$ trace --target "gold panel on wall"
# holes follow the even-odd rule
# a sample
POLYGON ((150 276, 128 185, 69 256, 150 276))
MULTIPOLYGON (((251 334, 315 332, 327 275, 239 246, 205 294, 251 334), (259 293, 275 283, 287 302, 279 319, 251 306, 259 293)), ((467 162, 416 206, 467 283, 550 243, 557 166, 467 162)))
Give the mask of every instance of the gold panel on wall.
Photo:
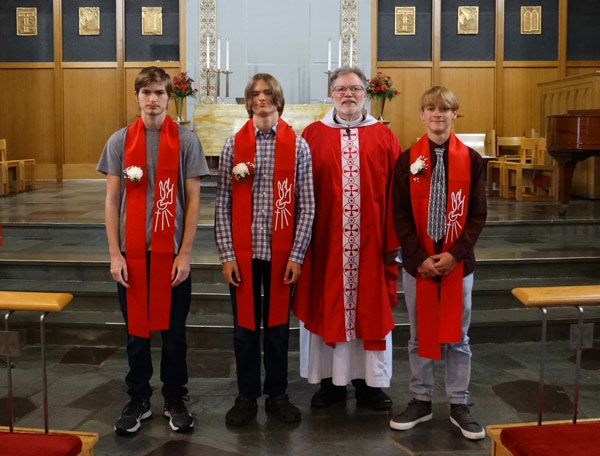
POLYGON ((116 99, 117 89, 117 70, 113 68, 64 68, 63 73, 64 95, 64 164, 96 164, 100 156, 103 146, 110 135, 120 127, 117 123, 117 103, 116 99), (81 87, 102 87, 102 90, 88 91, 85 97, 81 96, 81 87))
POLYGON ((19 36, 38 36, 37 23, 37 8, 33 7, 16 7, 16 34, 19 36))
POLYGON ((79 35, 100 35, 100 7, 79 7, 79 35))
POLYGON ((416 31, 416 7, 395 7, 395 35, 415 35, 416 31))
POLYGON ((162 7, 142 7, 142 35, 163 35, 162 12, 162 7))
POLYGON ((520 24, 521 34, 541 34, 542 26, 542 6, 521 6, 521 20, 520 24))
POLYGON ((478 6, 458 6, 457 21, 457 34, 478 34, 478 30, 479 8, 478 6))

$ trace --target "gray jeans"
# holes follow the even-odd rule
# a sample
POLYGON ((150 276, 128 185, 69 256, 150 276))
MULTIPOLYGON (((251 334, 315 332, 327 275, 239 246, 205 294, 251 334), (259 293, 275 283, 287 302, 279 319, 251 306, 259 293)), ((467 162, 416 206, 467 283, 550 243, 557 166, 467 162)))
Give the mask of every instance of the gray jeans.
MULTIPOLYGON (((445 360, 445 378, 446 394, 449 402, 453 404, 466 404, 469 396, 468 386, 470 381, 471 359, 471 353, 469 343, 469 338, 467 334, 471 318, 471 295, 473 284, 473 273, 463 278, 463 308, 462 313, 461 342, 442 345, 442 356, 445 360)), ((411 371, 410 384, 410 389, 416 399, 424 401, 431 401, 434 382, 434 360, 418 356, 417 322, 416 317, 416 278, 412 276, 403 269, 403 280, 404 296, 410 324, 410 339, 408 343, 409 362, 411 371)))

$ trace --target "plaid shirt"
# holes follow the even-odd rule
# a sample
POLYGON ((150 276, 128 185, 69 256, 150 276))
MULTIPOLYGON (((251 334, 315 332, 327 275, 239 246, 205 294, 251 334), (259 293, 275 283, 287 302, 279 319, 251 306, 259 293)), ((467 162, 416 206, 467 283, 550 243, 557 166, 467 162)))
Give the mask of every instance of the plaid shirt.
MULTIPOLYGON (((275 140, 277 124, 269 132, 263 133, 255 127, 256 145, 254 176, 252 191, 252 258, 271 261, 271 237, 273 214, 273 185, 275 140)), ((296 134, 295 201, 294 200, 295 215, 294 240, 289 260, 302 264, 311 237, 312 227, 315 211, 311 155, 308 145, 302 137, 296 134)), ((215 237, 221 263, 236 260, 232 238, 231 201, 231 191, 234 144, 234 136, 230 136, 225 143, 220 156, 215 211, 215 237)))

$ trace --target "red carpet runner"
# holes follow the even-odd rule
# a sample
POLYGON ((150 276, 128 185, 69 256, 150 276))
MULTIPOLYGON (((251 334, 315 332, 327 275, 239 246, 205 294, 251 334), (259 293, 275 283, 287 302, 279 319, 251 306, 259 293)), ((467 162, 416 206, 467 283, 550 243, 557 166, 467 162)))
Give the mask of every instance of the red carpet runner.
POLYGON ((562 424, 535 426, 509 427, 502 430, 500 435, 502 444, 515 456, 600 456, 600 422, 592 422, 594 423, 562 424))

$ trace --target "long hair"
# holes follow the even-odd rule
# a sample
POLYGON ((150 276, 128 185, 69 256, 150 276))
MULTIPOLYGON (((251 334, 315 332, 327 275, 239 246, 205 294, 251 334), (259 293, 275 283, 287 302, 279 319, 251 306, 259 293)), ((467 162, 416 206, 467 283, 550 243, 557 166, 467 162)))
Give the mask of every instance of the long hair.
POLYGON ((272 102, 277 108, 279 116, 281 116, 284 108, 285 102, 282 87, 275 77, 266 73, 257 73, 248 82, 245 89, 245 106, 250 118, 253 116, 252 105, 253 94, 256 83, 261 80, 264 81, 271 92, 272 102))

